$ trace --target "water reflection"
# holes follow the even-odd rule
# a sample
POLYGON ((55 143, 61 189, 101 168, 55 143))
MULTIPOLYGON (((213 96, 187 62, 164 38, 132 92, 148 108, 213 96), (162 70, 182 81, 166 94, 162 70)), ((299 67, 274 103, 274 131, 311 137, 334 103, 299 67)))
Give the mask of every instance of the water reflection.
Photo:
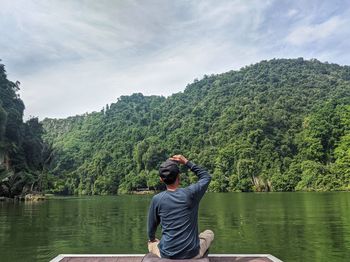
MULTIPOLYGON (((286 261, 347 261, 350 250, 350 194, 343 192, 337 193, 249 193, 207 194, 201 204, 200 211, 200 231, 209 228, 215 232, 215 240, 211 249, 211 253, 270 253, 286 261)), ((146 253, 146 227, 147 211, 151 196, 138 196, 128 195, 109 197, 77 197, 54 199, 39 203, 0 203, 0 245, 1 261, 46 261, 60 253, 146 253)))

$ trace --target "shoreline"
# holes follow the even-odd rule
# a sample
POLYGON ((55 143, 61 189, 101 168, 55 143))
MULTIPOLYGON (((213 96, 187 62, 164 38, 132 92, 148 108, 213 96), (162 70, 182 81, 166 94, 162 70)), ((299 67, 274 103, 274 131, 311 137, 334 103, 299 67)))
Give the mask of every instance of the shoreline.
POLYGON ((0 196, 0 202, 36 202, 43 201, 47 199, 47 196, 44 194, 28 194, 24 195, 14 196, 13 198, 2 196, 0 196))
MULTIPOLYGON (((151 195, 156 194, 161 192, 163 191, 131 191, 133 192, 115 194, 101 195, 72 195, 52 194, 45 194, 45 199, 48 199, 60 197, 98 197, 115 196, 136 195, 151 195)), ((276 193, 280 194, 289 193, 294 193, 298 194, 303 193, 350 193, 350 191, 346 191, 344 190, 342 191, 279 191, 259 192, 208 192, 205 194, 210 194, 214 193, 215 194, 229 194, 234 193, 234 194, 238 193, 249 194, 272 194, 276 193)))

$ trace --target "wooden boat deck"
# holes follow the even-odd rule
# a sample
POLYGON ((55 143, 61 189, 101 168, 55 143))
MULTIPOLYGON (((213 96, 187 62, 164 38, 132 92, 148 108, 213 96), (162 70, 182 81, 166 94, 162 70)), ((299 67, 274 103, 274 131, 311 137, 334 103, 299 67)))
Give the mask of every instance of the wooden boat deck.
MULTIPOLYGON (((141 262, 144 255, 131 255, 133 254, 125 255, 117 255, 119 254, 111 255, 95 255, 93 254, 89 255, 83 254, 85 255, 60 255, 50 261, 53 262, 141 262)), ((210 262, 283 262, 275 257, 271 255, 267 254, 224 254, 226 255, 218 254, 212 254, 208 257, 210 262)))

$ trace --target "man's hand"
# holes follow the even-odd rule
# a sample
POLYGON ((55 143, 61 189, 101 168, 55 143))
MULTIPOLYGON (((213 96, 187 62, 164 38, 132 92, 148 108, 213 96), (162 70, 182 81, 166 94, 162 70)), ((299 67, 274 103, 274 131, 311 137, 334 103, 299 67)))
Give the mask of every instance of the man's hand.
POLYGON ((187 164, 188 160, 182 155, 175 155, 171 157, 170 160, 173 160, 179 162, 181 164, 185 164, 183 165, 187 164))

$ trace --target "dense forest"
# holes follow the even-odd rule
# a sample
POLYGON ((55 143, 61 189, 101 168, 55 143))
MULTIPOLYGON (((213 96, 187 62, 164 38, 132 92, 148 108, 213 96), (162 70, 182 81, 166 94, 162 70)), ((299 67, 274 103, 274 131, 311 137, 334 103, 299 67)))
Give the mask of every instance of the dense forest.
POLYGON ((47 171, 45 167, 49 160, 50 151, 43 141, 42 136, 44 131, 42 125, 37 118, 32 118, 24 123, 23 118, 24 104, 18 94, 20 83, 8 81, 4 65, 0 64, 0 196, 12 197, 33 192, 40 192, 48 188, 47 183, 47 171))
MULTIPOLYGON (((305 191, 350 190, 350 67, 320 62, 314 59, 309 61, 300 58, 296 59, 276 59, 265 61, 234 71, 216 75, 206 76, 188 85, 184 91, 167 97, 134 95, 120 97, 117 102, 108 105, 99 112, 61 119, 46 119, 42 121, 44 129, 43 139, 53 150, 48 164, 33 169, 44 170, 48 190, 54 193, 69 194, 111 194, 134 191, 142 188, 160 189, 157 167, 170 155, 180 153, 209 170, 213 177, 209 190, 217 192, 234 191, 305 191)), ((24 125, 22 119, 23 104, 14 94, 18 86, 7 81, 3 72, 1 86, 7 86, 11 96, 10 105, 3 102, 0 108, 0 124, 2 132, 2 150, 12 159, 14 150, 23 150, 25 161, 16 160, 12 163, 26 163, 19 170, 31 170, 32 160, 25 156, 25 143, 34 143, 33 134, 40 141, 41 130, 33 129, 30 121, 37 123, 34 118, 24 125), (16 110, 16 116, 7 115, 16 123, 6 125, 6 115, 12 110, 16 110), (24 139, 27 131, 31 140, 24 139), (16 138, 11 136, 21 130, 16 138), (12 126, 19 125, 20 129, 12 126)), ((181 181, 186 185, 196 179, 184 168, 181 181)), ((40 176, 33 176, 38 182, 40 176)))
MULTIPOLYGON (((214 192, 237 191, 307 191, 350 190, 350 67, 300 59, 274 59, 222 74, 207 76, 188 85, 184 91, 167 97, 135 95, 120 97, 117 102, 106 106, 101 111, 62 119, 45 119, 40 123, 36 117, 23 122, 24 104, 18 94, 20 83, 8 81, 4 65, 0 65, 0 196, 12 197, 32 192, 49 192, 63 194, 112 194, 129 192, 146 188, 156 190, 161 188, 157 172, 159 164, 173 154, 180 153, 209 170, 213 177, 209 190, 214 192)), ((181 182, 185 185, 195 181, 195 177, 183 168, 181 182)))

